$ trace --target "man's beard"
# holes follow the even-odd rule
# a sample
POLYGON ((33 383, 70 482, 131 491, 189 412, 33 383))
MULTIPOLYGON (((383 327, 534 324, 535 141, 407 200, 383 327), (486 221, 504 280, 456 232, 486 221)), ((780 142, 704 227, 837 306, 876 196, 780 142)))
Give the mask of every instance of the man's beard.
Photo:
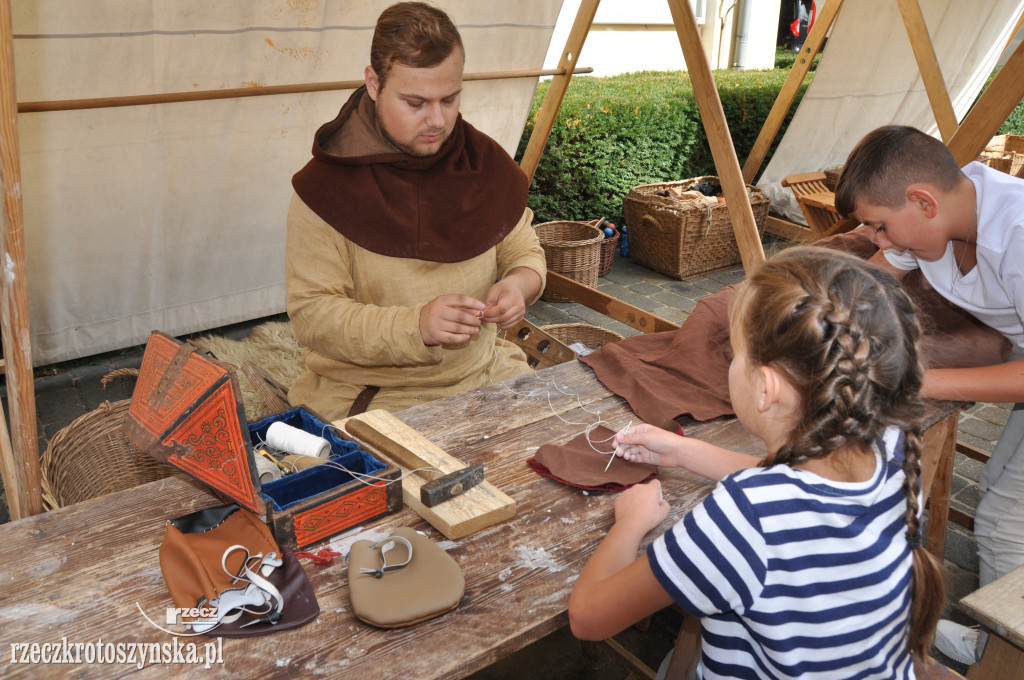
POLYGON ((392 136, 387 129, 380 114, 379 109, 375 109, 376 125, 383 138, 394 147, 404 153, 417 157, 429 157, 438 153, 450 134, 444 130, 438 131, 442 136, 438 141, 437 149, 430 151, 424 151, 401 143, 392 136))

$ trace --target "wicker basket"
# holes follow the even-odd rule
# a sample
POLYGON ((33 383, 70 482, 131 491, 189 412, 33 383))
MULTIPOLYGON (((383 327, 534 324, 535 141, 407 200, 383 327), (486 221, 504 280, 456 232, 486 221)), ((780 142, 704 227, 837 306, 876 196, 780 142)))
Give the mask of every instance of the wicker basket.
POLYGON ((623 339, 623 336, 615 332, 592 325, 583 323, 570 323, 541 326, 541 329, 567 346, 575 342, 579 342, 591 349, 596 349, 605 344, 616 342, 623 339))
MULTIPOLYGON (((642 185, 633 188, 623 199, 624 212, 629 232, 630 259, 661 273, 680 279, 738 264, 741 260, 727 205, 723 203, 710 205, 703 199, 682 200, 677 198, 656 195, 656 191, 672 188, 678 191, 685 191, 703 181, 719 182, 715 176, 704 176, 686 180, 642 185)), ((747 189, 759 235, 763 233, 770 201, 761 189, 748 185, 747 189)))
MULTIPOLYGON (((604 233, 595 226, 583 222, 567 221, 556 221, 539 224, 534 227, 541 245, 545 253, 547 266, 551 270, 592 288, 596 287, 601 256, 601 243, 604 239, 604 233)), ((571 300, 545 289, 541 299, 549 301, 564 302, 571 302, 571 300)))
POLYGON ((1020 135, 1007 134, 994 137, 979 156, 977 160, 998 170, 1017 177, 1024 177, 1024 136, 1020 135))
POLYGON ((175 469, 151 458, 130 445, 123 435, 123 426, 131 403, 130 399, 113 402, 105 402, 94 410, 79 417, 55 434, 40 459, 42 498, 47 509, 55 509, 174 475, 175 469))
POLYGON ((601 245, 600 261, 598 271, 598 276, 602 277, 609 273, 612 267, 615 253, 618 247, 618 243, 620 239, 620 232, 617 228, 613 228, 614 236, 604 238, 601 245))

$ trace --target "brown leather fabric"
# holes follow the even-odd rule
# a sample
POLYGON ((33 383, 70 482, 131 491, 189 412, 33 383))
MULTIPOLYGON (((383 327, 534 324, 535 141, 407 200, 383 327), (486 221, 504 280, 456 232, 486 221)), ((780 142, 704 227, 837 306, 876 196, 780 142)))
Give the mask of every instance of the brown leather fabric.
POLYGON ((528 184, 525 174, 499 144, 458 117, 453 132, 437 154, 427 157, 416 157, 390 148, 376 129, 374 104, 363 86, 353 94, 334 120, 322 126, 316 133, 312 149, 313 157, 293 178, 292 185, 303 202, 334 229, 358 245, 377 254, 437 262, 462 262, 478 255, 500 242, 518 223, 526 208, 528 184), (337 147, 345 145, 346 137, 359 140, 336 153, 337 147), (368 155, 345 155, 350 153, 362 154, 371 148, 382 151, 368 155), (331 143, 335 134, 343 138, 337 143, 331 143))
POLYGON ((586 433, 578 435, 564 445, 547 444, 538 448, 534 459, 543 469, 531 464, 534 469, 543 475, 545 470, 557 481, 582 488, 598 490, 618 491, 651 478, 657 474, 657 467, 647 464, 630 462, 615 456, 609 466, 609 454, 603 454, 596 450, 609 451, 613 449, 612 438, 616 433, 605 427, 600 426, 593 429, 588 438, 586 433))
POLYGON ((351 417, 365 412, 368 408, 374 396, 382 389, 378 386, 367 386, 357 395, 345 417, 351 417))
MULTIPOLYGON (((644 421, 670 430, 675 428, 673 420, 686 415, 701 421, 733 413, 728 391, 728 370, 731 359, 728 322, 728 305, 734 290, 732 285, 699 301, 695 310, 678 330, 630 337, 604 346, 580 360, 592 368, 600 381, 613 392, 625 398, 633 410, 644 421)), ((1002 363, 1009 357, 1010 344, 1002 335, 947 301, 932 289, 918 269, 904 276, 903 285, 920 310, 923 329, 921 348, 923 362, 930 368, 972 367, 1002 363)), ((817 241, 816 245, 844 251, 868 260, 877 250, 864 228, 817 241)))
MULTIPOLYGON (((464 595, 465 583, 461 568, 449 554, 426 537, 409 528, 399 528, 392 533, 407 539, 413 547, 413 557, 406 567, 386 573, 380 578, 361 573, 361 569, 376 569, 381 566, 380 549, 371 550, 372 541, 364 540, 353 542, 348 560, 349 589, 353 613, 365 623, 382 628, 396 628, 408 626, 437 617, 457 607, 464 595)), ((387 564, 399 564, 407 559, 408 552, 403 544, 396 542, 394 547, 387 552, 387 564)))
MULTIPOLYGON (((249 511, 232 504, 202 511, 168 521, 159 553, 160 567, 175 606, 179 608, 194 608, 217 597, 225 590, 236 587, 222 567, 222 556, 227 549, 236 544, 245 546, 251 554, 274 552, 281 556, 285 563, 273 572, 268 579, 281 591, 284 602, 283 618, 276 624, 259 624, 241 628, 255 617, 244 616, 234 624, 223 624, 208 632, 212 636, 236 637, 258 635, 300 626, 319 615, 319 606, 305 572, 291 553, 278 547, 267 525, 249 511)), ((243 551, 233 551, 226 563, 227 569, 237 574, 244 559, 243 551)))

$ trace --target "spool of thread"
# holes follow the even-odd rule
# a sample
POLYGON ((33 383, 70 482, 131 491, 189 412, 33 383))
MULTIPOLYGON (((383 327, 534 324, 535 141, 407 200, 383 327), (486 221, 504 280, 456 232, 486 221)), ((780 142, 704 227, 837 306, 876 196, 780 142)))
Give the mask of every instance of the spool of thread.
POLYGON ((283 476, 283 471, 269 459, 261 455, 256 455, 255 460, 260 483, 263 484, 278 480, 283 476))
POLYGON ((325 439, 279 421, 271 424, 267 430, 266 443, 276 449, 286 453, 323 458, 328 458, 331 451, 331 444, 325 439))

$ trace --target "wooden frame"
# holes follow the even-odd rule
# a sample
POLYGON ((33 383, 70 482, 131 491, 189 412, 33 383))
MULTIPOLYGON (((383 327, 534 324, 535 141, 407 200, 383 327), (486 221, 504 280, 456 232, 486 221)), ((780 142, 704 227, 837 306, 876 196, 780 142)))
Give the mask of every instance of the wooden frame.
MULTIPOLYGON (((15 520, 42 511, 39 475, 37 429, 28 312, 17 134, 17 105, 15 93, 11 0, 0 0, 0 188, 4 196, 4 208, 0 218, 0 241, 3 249, 4 275, 0 280, 0 337, 4 347, 11 429, 0 418, 0 472, 6 489, 11 517, 15 520)), ((748 268, 765 259, 745 188, 756 174, 792 103, 799 87, 843 3, 831 0, 823 8, 741 171, 710 67, 702 48, 693 11, 688 0, 668 1, 725 197, 736 209, 734 227, 743 265, 748 268)), ((1018 46, 976 105, 949 137, 947 142, 961 164, 977 156, 1024 94, 1024 43, 1018 46)), ((532 180, 600 0, 583 0, 520 166, 532 180)), ((949 133, 948 96, 934 60, 934 52, 916 0, 897 0, 944 140, 949 133)), ((630 306, 603 300, 609 315, 658 323, 630 306)), ((246 90, 245 95, 277 93, 246 90)), ((105 105, 131 105, 138 102, 121 102, 105 105)), ((87 100, 92 105, 104 104, 97 100, 87 100)))

